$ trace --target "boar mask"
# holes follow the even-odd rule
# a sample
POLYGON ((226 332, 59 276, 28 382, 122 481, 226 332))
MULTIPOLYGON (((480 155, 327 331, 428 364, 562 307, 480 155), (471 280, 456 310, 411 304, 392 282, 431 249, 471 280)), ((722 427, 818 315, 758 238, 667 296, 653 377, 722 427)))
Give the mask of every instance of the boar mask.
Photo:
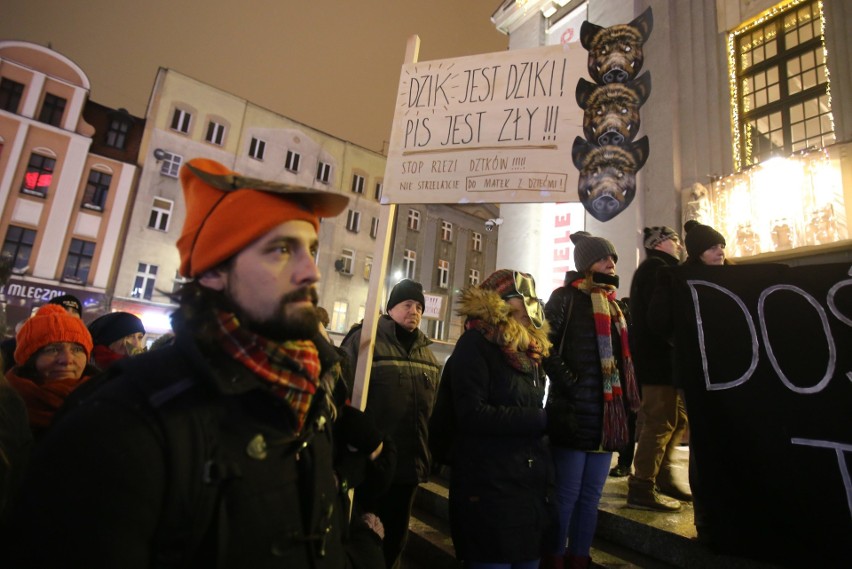
POLYGON ((582 46, 589 52, 588 65, 589 75, 599 84, 618 82, 622 83, 632 80, 637 76, 643 65, 643 45, 649 37, 653 27, 653 19, 650 7, 628 24, 621 24, 604 28, 586 21, 582 23, 580 33, 582 46))

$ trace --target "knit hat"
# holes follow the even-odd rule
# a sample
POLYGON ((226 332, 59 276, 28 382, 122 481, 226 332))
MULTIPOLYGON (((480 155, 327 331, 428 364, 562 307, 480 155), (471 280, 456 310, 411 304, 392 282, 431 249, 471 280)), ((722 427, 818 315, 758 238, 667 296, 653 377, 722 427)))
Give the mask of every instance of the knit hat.
POLYGON ((144 334, 146 332, 142 321, 136 316, 128 312, 112 312, 101 316, 90 323, 88 327, 95 345, 108 346, 117 340, 136 333, 140 333, 144 334))
POLYGON ((51 343, 64 342, 71 342, 79 344, 85 348, 87 360, 93 348, 93 344, 91 336, 82 320, 67 313, 61 306, 54 304, 47 304, 38 309, 35 315, 28 319, 17 334, 17 345, 14 355, 16 365, 23 366, 37 351, 51 343))
POLYGON ((617 263, 618 257, 614 245, 608 240, 602 237, 596 237, 584 231, 578 231, 570 235, 571 241, 575 244, 574 253, 575 266, 578 271, 584 273, 588 271, 594 263, 611 255, 617 263))
POLYGON ((661 243, 670 239, 679 238, 679 237, 675 230, 667 226, 654 226, 652 227, 645 227, 643 239, 644 248, 651 250, 661 243))
POLYGON ((479 289, 491 290, 499 294, 502 299, 519 298, 523 299, 528 315, 536 328, 541 327, 544 317, 540 301, 536 293, 534 279, 531 274, 505 269, 500 269, 491 274, 479 285, 479 289))
POLYGON ((47 303, 50 304, 58 305, 66 309, 72 309, 76 311, 78 316, 82 316, 82 303, 78 298, 70 294, 65 294, 53 298, 47 303))
POLYGON ((403 279, 396 284, 391 291, 385 311, 389 312, 396 305, 407 300, 413 300, 418 301, 425 310, 425 299, 422 284, 409 279, 403 279))
POLYGON ((684 224, 685 234, 685 246, 689 257, 698 258, 707 250, 718 244, 726 247, 726 241, 723 235, 710 226, 704 225, 693 219, 688 221, 684 224))
POLYGON ((228 259, 281 223, 297 220, 308 221, 318 230, 319 218, 335 216, 345 208, 349 200, 345 195, 281 183, 245 177, 212 160, 198 158, 189 161, 181 168, 180 175, 186 206, 186 218, 177 245, 181 261, 179 271, 183 277, 194 277, 228 259))

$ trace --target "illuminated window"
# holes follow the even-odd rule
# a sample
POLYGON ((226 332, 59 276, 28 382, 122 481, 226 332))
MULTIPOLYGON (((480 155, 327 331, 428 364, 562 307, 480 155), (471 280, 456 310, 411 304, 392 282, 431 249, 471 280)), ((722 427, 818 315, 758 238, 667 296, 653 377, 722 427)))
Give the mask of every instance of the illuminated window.
POLYGON ((21 192, 30 195, 41 197, 46 197, 52 179, 56 161, 52 158, 33 153, 30 157, 25 174, 21 192))
POLYGON ((331 316, 331 321, 329 326, 330 330, 339 333, 345 333, 347 330, 347 321, 348 303, 345 301, 335 301, 333 305, 331 316))
POLYGON ((365 280, 369 280, 370 278, 373 265, 373 259, 371 256, 367 256, 365 259, 363 276, 365 280))
POLYGON ((355 261, 355 251, 348 249, 342 249, 341 259, 342 263, 340 271, 342 274, 349 275, 353 275, 353 269, 355 261))
POLYGON ((817 0, 792 3, 786 10, 771 10, 763 17, 732 34, 729 45, 733 78, 732 90, 735 137, 735 161, 737 169, 757 164, 775 155, 786 156, 798 151, 828 146, 835 141, 829 94, 829 84, 822 26, 821 3, 817 0))

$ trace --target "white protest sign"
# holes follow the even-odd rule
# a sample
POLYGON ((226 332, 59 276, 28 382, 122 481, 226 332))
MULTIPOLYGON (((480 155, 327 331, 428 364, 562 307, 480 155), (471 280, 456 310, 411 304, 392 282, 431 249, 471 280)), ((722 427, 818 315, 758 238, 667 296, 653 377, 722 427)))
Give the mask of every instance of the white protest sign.
POLYGON ((444 297, 439 295, 424 294, 424 297, 426 305, 423 312, 422 317, 430 319, 441 319, 443 315, 442 314, 443 303, 444 297))
POLYGON ((382 203, 464 203, 487 202, 502 203, 578 201, 577 190, 578 173, 571 160, 571 147, 576 136, 582 136, 583 113, 577 104, 575 94, 577 80, 586 73, 588 53, 577 43, 539 48, 510 51, 437 61, 410 63, 402 67, 388 157, 382 203))

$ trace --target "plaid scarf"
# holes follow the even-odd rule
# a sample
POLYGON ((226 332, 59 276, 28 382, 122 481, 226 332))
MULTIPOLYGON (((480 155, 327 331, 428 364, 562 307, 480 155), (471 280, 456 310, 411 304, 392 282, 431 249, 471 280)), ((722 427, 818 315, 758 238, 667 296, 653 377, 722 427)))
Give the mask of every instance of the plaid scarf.
POLYGON ((590 275, 584 278, 575 280, 571 285, 591 296, 592 304, 603 382, 604 413, 602 446, 606 450, 619 450, 629 442, 625 406, 622 400, 624 393, 619 370, 614 356, 611 332, 613 321, 619 337, 627 401, 632 411, 637 412, 639 405, 639 395, 629 346, 627 324, 616 299, 616 286, 594 282, 594 276, 590 275))
POLYGON ((465 322, 465 330, 476 329, 490 342, 497 345, 501 350, 506 362, 513 368, 525 374, 533 373, 538 367, 542 359, 542 347, 531 334, 529 344, 525 352, 514 350, 508 343, 505 327, 493 324, 480 319, 470 319, 465 322))
POLYGON ((220 329, 220 343, 225 352, 257 376, 270 384, 270 389, 274 394, 288 402, 297 417, 297 432, 301 431, 314 396, 319 385, 320 367, 319 355, 315 344, 309 340, 290 340, 283 342, 272 341, 243 328, 234 313, 218 311, 218 321, 220 329))

